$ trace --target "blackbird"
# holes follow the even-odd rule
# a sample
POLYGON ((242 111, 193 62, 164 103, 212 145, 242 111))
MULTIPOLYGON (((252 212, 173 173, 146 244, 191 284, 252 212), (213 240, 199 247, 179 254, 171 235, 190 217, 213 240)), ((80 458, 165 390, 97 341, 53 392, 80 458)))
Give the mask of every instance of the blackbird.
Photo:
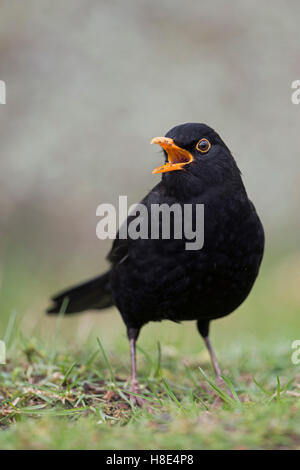
MULTIPOLYGON (((130 391, 135 394, 140 393, 136 370, 136 341, 142 326, 151 321, 171 320, 176 322, 195 320, 209 352, 216 376, 221 381, 221 373, 209 337, 209 325, 211 321, 230 314, 246 299, 258 274, 264 251, 264 231, 253 204, 248 198, 239 169, 229 149, 217 133, 206 124, 187 123, 171 128, 164 137, 156 137, 150 142, 161 145, 166 162, 152 173, 162 173, 162 179, 146 196, 141 203, 148 209, 149 219, 148 235, 154 227, 158 229, 158 237, 123 238, 117 235, 108 257, 110 269, 100 276, 64 291, 52 299, 54 303, 47 313, 58 313, 63 309, 66 314, 93 309, 104 309, 116 304, 126 326, 130 344, 132 373, 130 391), (151 206, 166 204, 170 209, 175 204, 183 208, 188 204, 192 207, 189 223, 195 228, 199 215, 195 208, 200 204, 204 205, 204 243, 197 249, 187 249, 188 240, 184 234, 178 238, 175 229, 175 215, 171 214, 170 223, 173 227, 168 238, 163 238, 161 217, 156 222, 151 219, 151 206)), ((128 224, 135 219, 136 215, 128 215, 128 224)))

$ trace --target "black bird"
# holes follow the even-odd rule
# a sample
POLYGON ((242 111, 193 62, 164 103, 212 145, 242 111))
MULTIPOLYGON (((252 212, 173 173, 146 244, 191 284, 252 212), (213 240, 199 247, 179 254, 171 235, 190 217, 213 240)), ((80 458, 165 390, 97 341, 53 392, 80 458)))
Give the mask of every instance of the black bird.
MULTIPOLYGON (((209 339, 209 327, 210 321, 230 314, 246 299, 258 274, 264 250, 264 231, 254 206, 248 198, 238 167, 229 149, 216 132, 205 124, 187 123, 173 128, 163 137, 156 138, 151 141, 161 146, 165 156, 165 163, 152 172, 162 174, 162 179, 142 201, 150 215, 153 204, 166 204, 170 207, 177 203, 183 210, 186 204, 191 204, 190 222, 195 227, 197 220, 196 204, 204 204, 204 245, 197 250, 186 249, 187 237, 176 238, 175 227, 175 215, 170 219, 173 224, 169 239, 164 239, 161 226, 162 218, 158 223, 159 227, 153 227, 154 221, 149 217, 148 235, 152 228, 160 229, 158 238, 121 239, 117 234, 108 258, 111 264, 110 270, 98 277, 61 293, 53 298, 54 304, 47 312, 57 313, 64 308, 66 314, 92 309, 103 309, 115 304, 119 310, 126 326, 130 343, 132 371, 131 392, 138 393, 139 389, 136 371, 136 341, 142 326, 151 321, 171 320, 177 322, 196 319, 198 329, 207 346, 217 378, 221 381, 221 373, 209 339)), ((136 217, 129 214, 128 223, 136 217)))

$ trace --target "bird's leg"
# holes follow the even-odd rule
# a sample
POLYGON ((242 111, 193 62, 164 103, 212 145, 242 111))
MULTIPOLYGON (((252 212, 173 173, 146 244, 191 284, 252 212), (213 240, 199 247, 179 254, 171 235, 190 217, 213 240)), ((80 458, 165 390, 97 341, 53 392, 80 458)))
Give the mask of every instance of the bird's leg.
POLYGON ((128 335, 130 343, 131 368, 131 391, 139 387, 138 383, 136 367, 136 342, 139 332, 138 330, 132 328, 128 328, 128 335))
POLYGON ((205 343, 210 355, 211 360, 218 382, 223 383, 223 380, 220 368, 217 361, 215 354, 210 341, 209 336, 205 336, 207 337, 203 337, 205 343))
MULTIPOLYGON (((130 392, 137 394, 141 393, 137 377, 136 362, 136 341, 139 335, 140 329, 136 328, 128 328, 127 331, 128 338, 130 342, 131 369, 131 379, 130 392)), ((146 401, 140 398, 134 395, 130 395, 131 398, 134 404, 139 404, 141 407, 144 403, 146 401)))
POLYGON ((222 377, 221 371, 209 338, 209 322, 204 322, 198 321, 197 323, 197 327, 199 332, 203 338, 210 356, 213 367, 214 370, 217 378, 217 383, 221 384, 225 383, 222 377))

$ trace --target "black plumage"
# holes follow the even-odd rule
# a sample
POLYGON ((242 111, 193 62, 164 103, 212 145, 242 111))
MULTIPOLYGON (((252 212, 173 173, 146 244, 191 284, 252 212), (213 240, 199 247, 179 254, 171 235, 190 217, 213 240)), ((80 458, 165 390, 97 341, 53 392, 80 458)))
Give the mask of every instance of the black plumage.
MULTIPOLYGON (((174 239, 172 231, 170 240, 160 238, 156 239, 116 239, 108 256, 111 266, 110 271, 93 280, 64 292, 54 298, 54 304, 48 313, 57 313, 61 309, 64 298, 68 298, 66 313, 107 307, 113 304, 117 306, 125 323, 131 344, 132 364, 132 391, 138 390, 135 368, 135 342, 142 326, 151 321, 170 320, 178 322, 186 320, 196 320, 198 329, 205 341, 211 355, 216 374, 220 377, 220 371, 208 338, 210 321, 231 313, 243 302, 249 293, 257 276, 264 250, 264 235, 263 228, 252 203, 248 198, 238 167, 227 146, 213 129, 203 124, 190 123, 173 127, 164 138, 157 138, 153 141, 163 147, 166 163, 153 172, 162 173, 162 179, 142 201, 151 214, 152 204, 193 204, 193 218, 195 218, 195 204, 204 204, 204 246, 198 250, 186 250, 186 238, 174 239)), ((152 223, 149 219, 149 232, 152 223)))

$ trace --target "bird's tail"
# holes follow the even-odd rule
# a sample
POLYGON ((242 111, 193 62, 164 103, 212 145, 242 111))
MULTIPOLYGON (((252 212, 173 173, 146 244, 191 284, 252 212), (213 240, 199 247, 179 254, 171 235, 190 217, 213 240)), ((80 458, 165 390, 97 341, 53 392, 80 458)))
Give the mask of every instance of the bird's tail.
POLYGON ((53 304, 46 312, 50 314, 57 314, 61 312, 67 314, 80 312, 91 309, 104 309, 113 305, 114 304, 110 287, 110 270, 102 275, 76 286, 62 292, 52 298, 53 304))

